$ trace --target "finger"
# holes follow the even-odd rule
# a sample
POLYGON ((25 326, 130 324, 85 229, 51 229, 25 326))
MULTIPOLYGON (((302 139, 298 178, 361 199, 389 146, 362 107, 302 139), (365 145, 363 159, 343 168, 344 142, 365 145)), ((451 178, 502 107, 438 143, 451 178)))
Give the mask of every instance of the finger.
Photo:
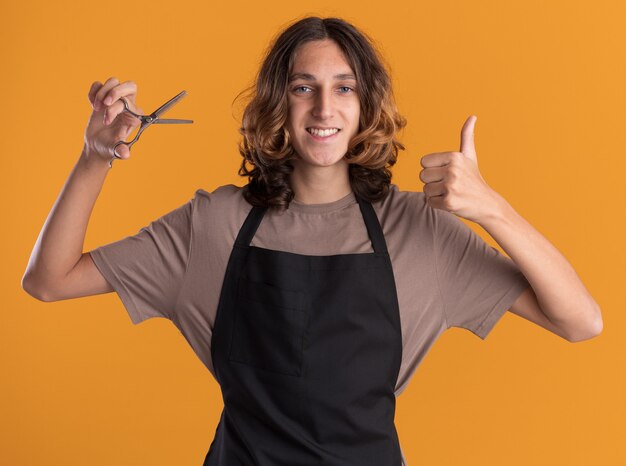
POLYGON ((470 115, 464 124, 462 129, 461 136, 461 152, 465 155, 475 160, 476 160, 476 154, 474 142, 474 130, 475 124, 477 117, 473 115, 470 115))
POLYGON ((103 123, 108 126, 125 108, 122 101, 118 100, 113 104, 105 107, 103 118, 103 123))
POLYGON ((94 106, 97 111, 102 110, 103 106, 102 100, 109 90, 119 84, 119 80, 114 77, 110 77, 112 78, 107 79, 102 87, 96 93, 94 106))
POLYGON ((419 174, 419 177, 422 182, 426 183, 430 183, 435 181, 439 181, 443 180, 447 170, 445 167, 431 167, 423 169, 419 174))
POLYGON ((88 96, 89 101, 93 108, 94 104, 95 96, 97 92, 102 86, 103 84, 98 81, 97 81, 93 83, 92 84, 89 91, 88 96))
POLYGON ((422 157, 420 161, 421 165, 425 168, 434 167, 444 166, 450 163, 453 153, 454 152, 438 152, 434 153, 428 154, 422 157))
MULTIPOLYGON (((122 98, 121 98, 111 105, 106 107, 104 111, 103 118, 103 123, 106 125, 110 125, 115 119, 119 115, 126 109, 123 103, 122 98)), ((125 114, 127 118, 125 122, 127 124, 123 128, 129 132, 140 124, 141 124, 141 120, 133 115, 129 114, 125 114)), ((129 103, 129 106, 134 113, 142 114, 143 111, 138 107, 133 108, 132 104, 129 103)))
POLYGON ((444 210, 446 210, 445 205, 445 198, 442 194, 438 196, 433 196, 426 198, 426 201, 429 206, 433 208, 444 210))
MULTIPOLYGON (((118 101, 120 97, 126 97, 129 103, 134 103, 137 90, 137 86, 135 82, 131 81, 127 81, 117 85, 110 89, 103 98, 103 103, 106 105, 111 105, 117 101, 118 101)), ((132 106, 131 105, 131 110, 135 111, 132 106)))
POLYGON ((127 144, 120 144, 115 148, 112 150, 122 159, 126 159, 130 157, 130 150, 127 144))
POLYGON ((431 182, 424 184, 423 191, 427 198, 442 196, 447 193, 445 183, 442 181, 438 181, 434 182, 431 182))

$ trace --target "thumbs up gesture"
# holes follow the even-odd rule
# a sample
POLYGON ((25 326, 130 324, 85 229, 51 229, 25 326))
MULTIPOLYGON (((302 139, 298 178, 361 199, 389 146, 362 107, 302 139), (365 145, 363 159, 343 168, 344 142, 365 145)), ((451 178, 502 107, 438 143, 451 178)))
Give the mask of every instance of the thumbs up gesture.
POLYGON ((425 183, 423 190, 426 201, 431 207, 445 210, 472 221, 480 223, 496 211, 500 195, 490 188, 481 175, 478 168, 476 151, 474 144, 474 129, 477 116, 471 115, 464 123, 461 133, 461 152, 441 152, 428 154, 422 157, 420 162, 423 168, 420 172, 419 178, 425 183))

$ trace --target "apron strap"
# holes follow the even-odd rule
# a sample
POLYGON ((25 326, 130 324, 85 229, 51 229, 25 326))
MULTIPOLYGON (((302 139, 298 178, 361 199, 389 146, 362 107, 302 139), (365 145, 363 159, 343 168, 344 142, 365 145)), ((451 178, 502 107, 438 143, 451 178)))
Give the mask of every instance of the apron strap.
POLYGON ((258 228, 267 208, 257 206, 253 206, 248 215, 242 227, 241 228, 235 241, 235 247, 247 248, 248 247, 258 228))
POLYGON ((386 244, 383 233, 382 228, 371 203, 355 195, 360 207, 371 242, 375 253, 388 253, 386 244))

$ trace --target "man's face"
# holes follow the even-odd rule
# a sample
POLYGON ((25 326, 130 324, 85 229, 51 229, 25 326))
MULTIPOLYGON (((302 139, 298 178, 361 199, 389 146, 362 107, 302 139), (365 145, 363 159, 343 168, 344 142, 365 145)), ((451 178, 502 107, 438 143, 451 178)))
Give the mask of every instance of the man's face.
POLYGON ((291 136, 291 142, 298 156, 294 162, 320 166, 330 166, 342 160, 347 151, 349 140, 358 132, 359 126, 360 105, 357 90, 356 78, 338 45, 333 41, 326 39, 319 41, 312 41, 301 45, 297 49, 288 87, 288 117, 287 128, 291 136))

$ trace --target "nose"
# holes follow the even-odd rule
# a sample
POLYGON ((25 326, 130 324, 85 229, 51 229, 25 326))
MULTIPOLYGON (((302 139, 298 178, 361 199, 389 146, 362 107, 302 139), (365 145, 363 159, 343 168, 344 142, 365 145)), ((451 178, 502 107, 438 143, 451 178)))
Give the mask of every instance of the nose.
POLYGON ((320 90, 315 97, 314 105, 313 110, 313 115, 317 118, 324 120, 330 118, 333 114, 333 104, 331 91, 320 90))

